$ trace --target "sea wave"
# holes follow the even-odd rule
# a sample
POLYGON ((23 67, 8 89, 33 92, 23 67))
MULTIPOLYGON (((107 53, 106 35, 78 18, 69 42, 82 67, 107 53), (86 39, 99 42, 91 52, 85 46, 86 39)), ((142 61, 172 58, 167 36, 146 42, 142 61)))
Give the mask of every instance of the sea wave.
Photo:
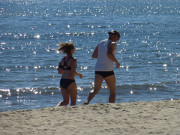
MULTIPOLYGON (((178 89, 176 89, 173 87, 170 86, 176 85, 174 84, 178 82, 164 82, 152 84, 146 84, 148 83, 142 84, 128 84, 118 85, 116 86, 117 94, 122 94, 131 93, 135 94, 146 93, 156 91, 169 92, 176 91, 174 90, 178 91, 178 89)), ((54 95, 58 94, 58 96, 60 91, 59 87, 26 87, 24 88, 20 88, 0 89, 0 97, 3 98, 11 96, 20 96, 41 95, 54 95)), ((79 87, 78 85, 77 89, 80 93, 84 93, 85 96, 90 90, 92 90, 94 87, 92 82, 92 85, 86 86, 82 85, 82 87, 79 83, 79 87)), ((101 89, 108 90, 108 87, 104 82, 101 88, 101 89)))

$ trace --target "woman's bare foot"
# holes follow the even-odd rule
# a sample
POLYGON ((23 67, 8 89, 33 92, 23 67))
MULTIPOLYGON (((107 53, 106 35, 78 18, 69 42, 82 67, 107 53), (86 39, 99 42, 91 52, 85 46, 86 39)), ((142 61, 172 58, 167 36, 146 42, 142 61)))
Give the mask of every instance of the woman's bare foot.
POLYGON ((61 102, 60 102, 55 106, 57 107, 61 106, 61 102))

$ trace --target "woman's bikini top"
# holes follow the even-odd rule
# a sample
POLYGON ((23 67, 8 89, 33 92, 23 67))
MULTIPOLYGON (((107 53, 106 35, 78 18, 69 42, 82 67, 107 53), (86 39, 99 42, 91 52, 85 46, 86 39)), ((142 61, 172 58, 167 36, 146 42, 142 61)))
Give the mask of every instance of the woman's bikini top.
POLYGON ((64 60, 64 65, 60 65, 62 63, 59 63, 59 66, 58 68, 60 68, 64 70, 71 70, 71 67, 67 65, 67 64, 70 58, 71 59, 73 57, 70 57, 66 60, 68 61, 65 61, 65 57, 63 58, 64 60))

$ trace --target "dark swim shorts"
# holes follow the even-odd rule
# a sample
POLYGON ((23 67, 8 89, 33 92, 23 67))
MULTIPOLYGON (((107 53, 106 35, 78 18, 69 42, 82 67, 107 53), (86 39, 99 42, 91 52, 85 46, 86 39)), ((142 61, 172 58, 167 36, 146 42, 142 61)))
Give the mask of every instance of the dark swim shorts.
POLYGON ((108 76, 114 75, 114 71, 95 71, 95 74, 101 75, 103 78, 110 77, 108 76))

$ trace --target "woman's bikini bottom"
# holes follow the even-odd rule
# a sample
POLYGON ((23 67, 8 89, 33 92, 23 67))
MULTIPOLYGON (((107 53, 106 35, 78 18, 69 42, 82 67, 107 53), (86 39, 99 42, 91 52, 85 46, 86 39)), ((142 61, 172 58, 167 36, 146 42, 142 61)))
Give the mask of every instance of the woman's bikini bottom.
POLYGON ((60 82, 60 87, 67 89, 71 83, 75 82, 75 80, 73 79, 61 79, 60 82))

